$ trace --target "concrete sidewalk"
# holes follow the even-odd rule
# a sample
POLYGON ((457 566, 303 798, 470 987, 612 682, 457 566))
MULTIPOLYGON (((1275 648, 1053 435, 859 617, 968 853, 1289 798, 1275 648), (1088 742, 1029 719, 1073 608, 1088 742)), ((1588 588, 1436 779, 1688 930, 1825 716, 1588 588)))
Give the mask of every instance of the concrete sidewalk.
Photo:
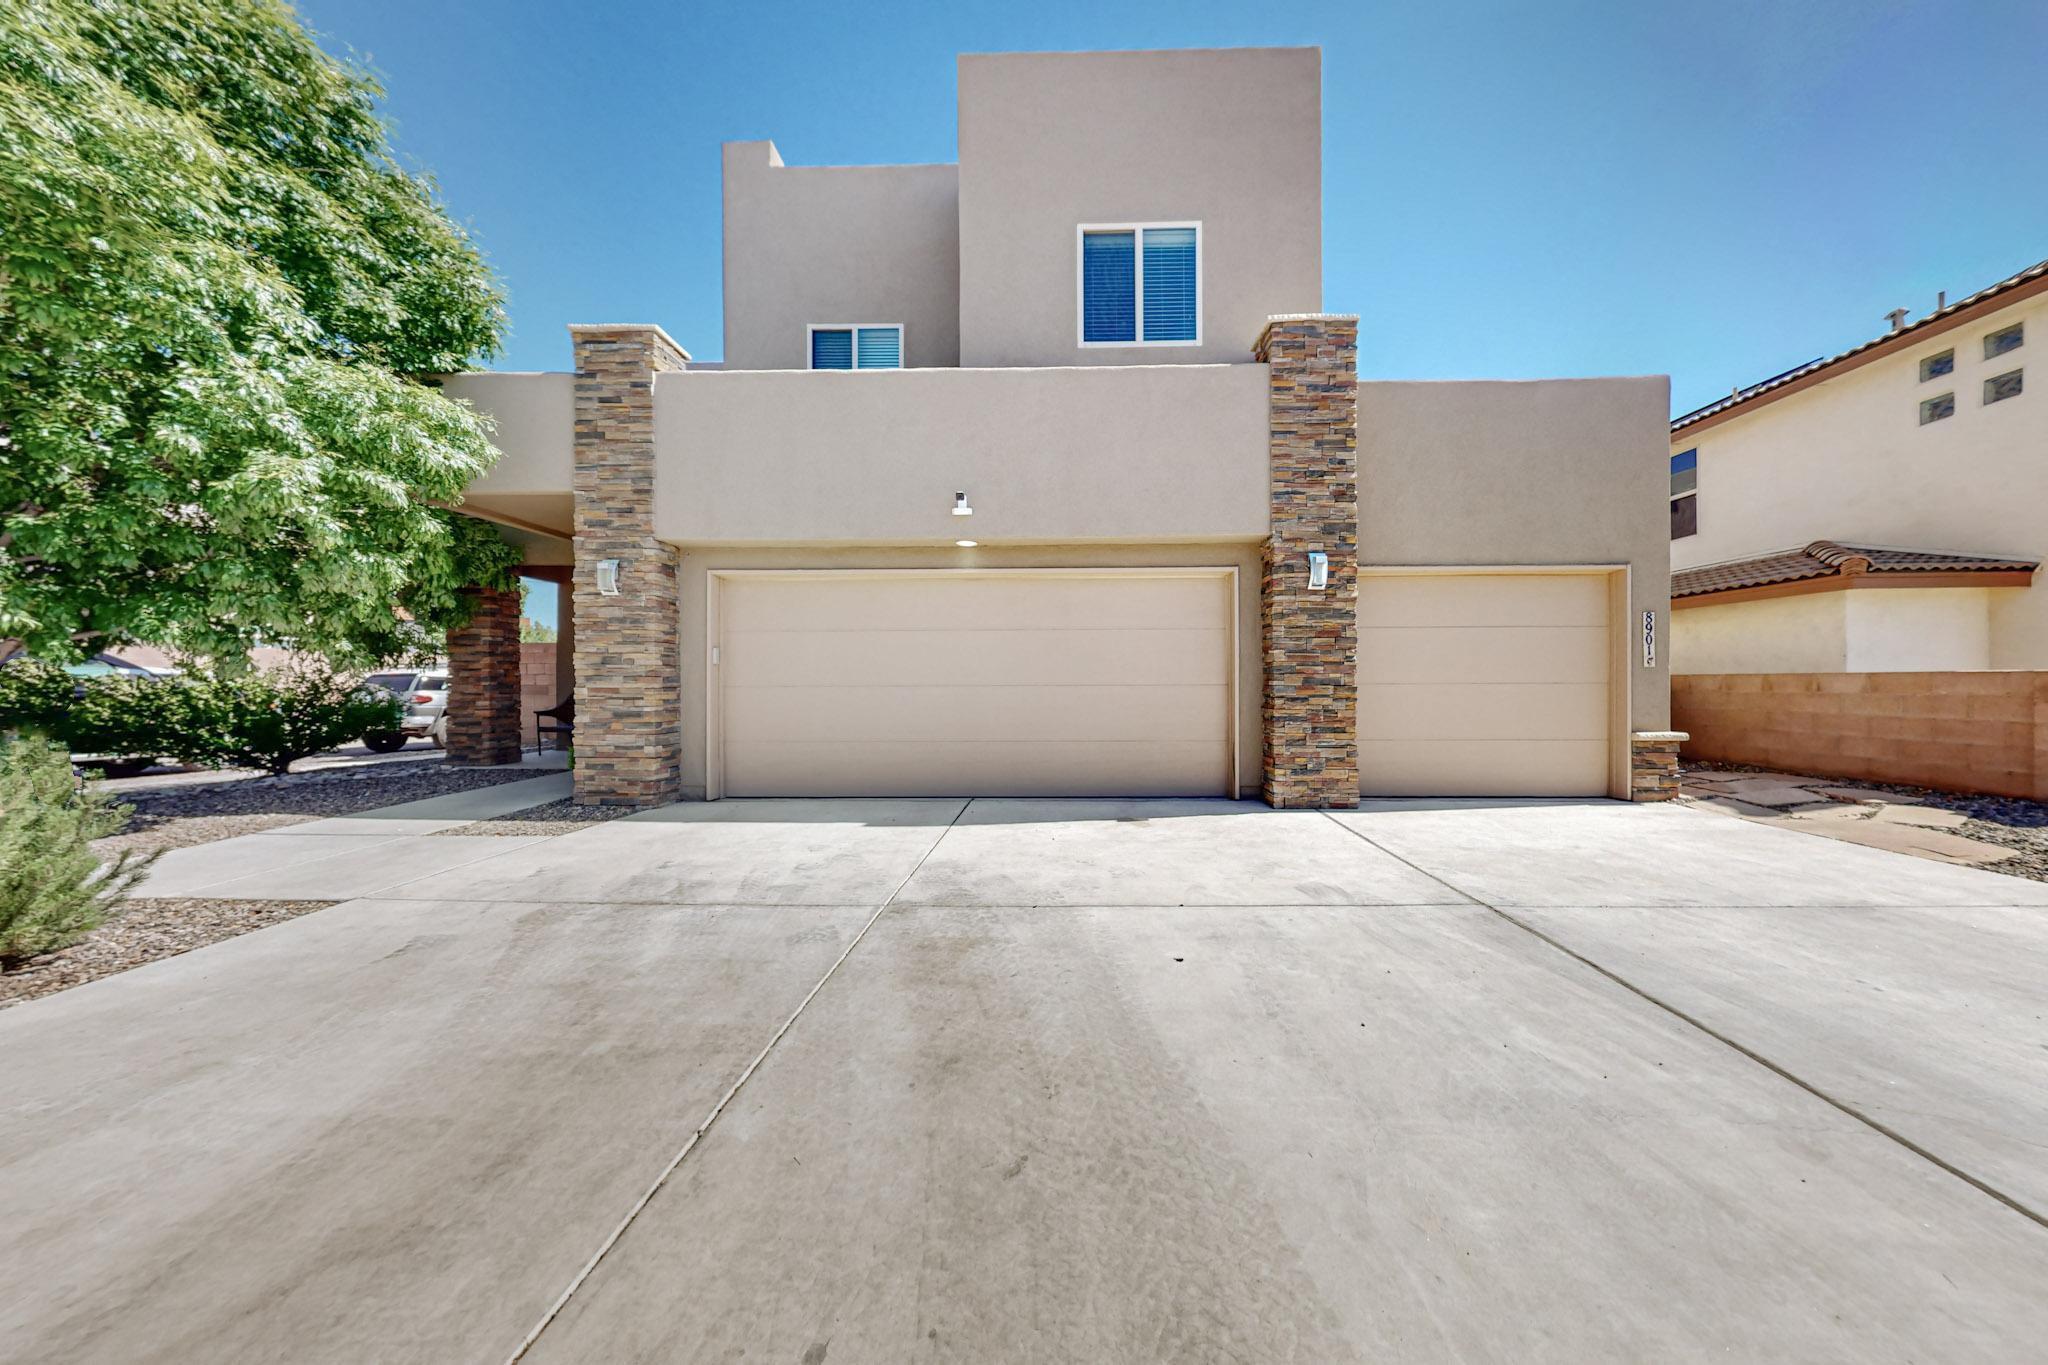
MULTIPOLYGON (((2037 988, 2048 975, 2048 886, 1680 809, 1597 803, 1386 803, 1339 817, 1228 802, 722 802, 657 812, 409 876, 390 891, 0 1013, 0 1276, 27 1289, 0 1303, 0 1357, 45 1360, 505 1360, 545 1321, 526 1360, 1405 1360, 2018 1359, 2048 1330, 2048 1163, 2037 988)), ((329 879, 412 845, 486 841, 404 835, 365 850, 245 872, 329 879)), ((244 846, 372 838, 285 832, 244 846)))

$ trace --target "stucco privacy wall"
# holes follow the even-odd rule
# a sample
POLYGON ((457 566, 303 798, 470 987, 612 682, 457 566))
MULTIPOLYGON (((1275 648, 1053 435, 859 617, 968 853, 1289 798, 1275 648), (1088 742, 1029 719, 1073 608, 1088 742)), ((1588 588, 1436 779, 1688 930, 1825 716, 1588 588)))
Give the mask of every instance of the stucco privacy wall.
POLYGON ((1215 51, 963 55, 959 60, 959 302, 961 363, 970 366, 1109 365, 1241 360, 1269 315, 1321 309, 1320 61, 1316 48, 1215 51), (1080 347, 1077 340, 1076 227, 1082 224, 1200 221, 1203 343, 1198 347, 1080 347))
POLYGON ((951 165, 785 167, 771 142, 757 141, 724 145, 724 366, 733 369, 805 369, 809 365, 807 327, 815 323, 895 323, 903 325, 905 366, 950 366, 960 364, 958 288, 958 168, 951 165))
POLYGON ((859 373, 675 372, 656 378, 655 534, 682 543, 950 543, 958 537, 1015 542, 1258 540, 1267 533, 1267 370, 1262 364, 1106 369, 1073 368, 859 373), (950 512, 955 491, 968 491, 975 515, 956 519, 950 512))
MULTIPOLYGON (((1671 544, 1673 567, 1690 568, 1830 539, 1843 543, 2048 558, 2048 458, 2048 294, 2043 294, 1705 429, 1666 434, 1670 449, 1698 448, 1698 534, 1671 544), (2015 368, 2028 370, 2025 393, 1988 407, 1980 402, 1984 378, 2015 368), (2016 321, 2027 325, 2022 348, 1986 361, 1981 338, 2016 321), (1921 426, 1918 401, 1951 390, 1956 396, 1956 416, 1921 426), (1921 359, 1953 348, 1955 373, 1923 384, 1917 376, 1921 359)), ((2048 589, 2037 587, 2004 593, 1990 604, 1991 668, 2048 668, 2048 589)))
POLYGON ((682 789, 685 799, 702 798, 706 780, 708 649, 706 632, 709 575, 713 569, 981 568, 1235 567, 1238 571, 1237 636, 1237 757, 1241 796, 1259 797, 1261 756, 1260 701, 1262 688, 1259 625, 1260 548, 1254 544, 1131 545, 1073 544, 978 549, 777 547, 685 549, 679 553, 682 725, 682 789))
MULTIPOLYGON (((1632 619, 1638 627, 1644 610, 1657 611, 1660 631, 1668 637, 1669 547, 1664 507, 1667 492, 1668 379, 1659 377, 1513 382, 1370 382, 1359 385, 1358 540, 1361 566, 1628 565, 1632 619)), ((1640 648, 1631 647, 1631 729, 1656 732, 1668 728, 1667 649, 1659 649, 1654 668, 1642 667, 1640 648)))

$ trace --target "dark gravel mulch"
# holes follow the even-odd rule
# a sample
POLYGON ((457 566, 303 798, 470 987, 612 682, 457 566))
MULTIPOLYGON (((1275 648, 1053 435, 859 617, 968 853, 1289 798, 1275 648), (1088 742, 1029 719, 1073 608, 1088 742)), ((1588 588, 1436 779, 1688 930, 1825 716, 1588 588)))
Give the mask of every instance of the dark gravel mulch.
POLYGON ((498 785, 545 775, 529 768, 456 768, 434 761, 399 761, 273 777, 257 777, 212 784, 119 792, 117 799, 135 808, 123 832, 95 842, 95 850, 106 857, 126 847, 142 850, 184 847, 326 817, 352 815, 410 801, 498 785))
POLYGON ((592 827, 634 813, 635 807, 578 805, 568 797, 560 800, 492 817, 437 832, 437 835, 472 836, 543 836, 564 834, 592 827))
POLYGON ((337 902, 178 898, 131 898, 116 915, 79 942, 67 948, 26 961, 0 975, 0 1009, 290 919, 327 907, 337 902))

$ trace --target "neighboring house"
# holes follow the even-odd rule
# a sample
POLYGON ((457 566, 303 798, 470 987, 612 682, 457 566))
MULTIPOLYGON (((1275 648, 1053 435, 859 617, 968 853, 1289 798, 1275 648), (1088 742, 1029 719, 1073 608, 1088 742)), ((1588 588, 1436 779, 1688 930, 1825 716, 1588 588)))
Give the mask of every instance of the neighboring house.
POLYGON ((1898 311, 1887 334, 1753 385, 1671 423, 1672 665, 1679 727, 1694 732, 1693 753, 1870 777, 2033 793, 2048 776, 2048 753, 2035 774, 2034 671, 2048 670, 2048 591, 2034 576, 2048 544, 2048 282, 2046 261, 1912 322, 1898 311))
MULTIPOLYGON (((574 680, 578 798, 641 805, 683 797, 873 795, 1261 795, 1278 806, 1348 806, 1364 794, 1668 795, 1675 760, 1659 626, 1668 604, 1663 481, 1655 460, 1669 409, 1663 377, 1503 383, 1357 382, 1358 318, 1322 313, 1320 56, 1313 48, 972 56, 958 60, 958 165, 793 167, 765 140, 724 146, 724 358, 706 367, 652 324, 574 326, 575 374, 471 374, 443 383, 494 417, 503 459, 464 502, 527 551, 526 572, 566 576, 559 657, 574 680)), ((486 593, 476 623, 449 640, 457 694, 481 699, 450 723, 454 757, 493 762, 517 745, 517 603, 486 593)))

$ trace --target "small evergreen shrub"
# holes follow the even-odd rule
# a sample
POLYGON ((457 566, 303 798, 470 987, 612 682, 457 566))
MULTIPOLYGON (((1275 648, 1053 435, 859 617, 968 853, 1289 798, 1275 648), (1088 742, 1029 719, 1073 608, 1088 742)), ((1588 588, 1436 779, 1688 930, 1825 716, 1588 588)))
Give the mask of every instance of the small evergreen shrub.
POLYGON ((0 968, 66 946, 96 927, 128 894, 156 857, 124 850, 103 868, 90 846, 92 840, 119 832, 132 808, 116 804, 95 782, 79 783, 73 775, 65 748, 39 738, 0 739, 0 968))

